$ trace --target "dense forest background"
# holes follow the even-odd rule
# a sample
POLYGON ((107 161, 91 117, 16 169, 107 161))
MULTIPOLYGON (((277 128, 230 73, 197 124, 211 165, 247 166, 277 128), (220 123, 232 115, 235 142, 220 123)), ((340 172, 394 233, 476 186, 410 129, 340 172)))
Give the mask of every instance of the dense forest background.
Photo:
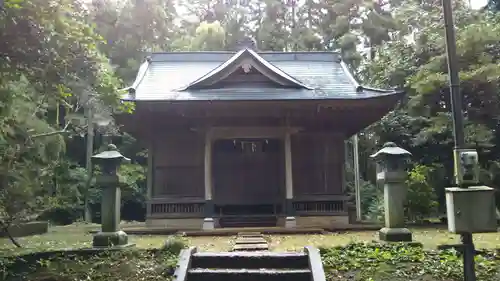
MULTIPOLYGON (((123 166, 119 173, 124 181, 122 218, 126 220, 143 220, 145 215, 145 168, 147 153, 131 136, 123 133, 113 121, 111 113, 118 111, 133 112, 133 105, 119 103, 120 89, 130 84, 145 56, 153 51, 173 51, 230 50, 240 38, 254 36, 260 50, 270 51, 303 50, 338 50, 362 84, 384 88, 404 88, 408 94, 395 110, 378 122, 360 133, 360 151, 363 212, 367 219, 380 219, 382 205, 380 188, 373 184, 374 173, 373 164, 367 157, 387 141, 393 141, 413 153, 413 167, 410 174, 407 212, 408 218, 419 219, 443 213, 443 189, 451 184, 452 137, 443 23, 440 0, 424 0, 185 0, 5 0, 0 16, 0 223, 3 228, 14 222, 35 219, 48 219, 57 224, 66 224, 85 218, 98 221, 100 194, 86 170, 86 149, 90 137, 94 142, 92 153, 98 152, 111 139, 125 156, 132 157, 132 162, 123 166)), ((492 0, 483 10, 470 10, 467 1, 454 1, 454 8, 461 73, 467 144, 479 150, 482 168, 481 179, 484 184, 500 189, 500 107, 500 13, 500 1, 492 0)), ((353 180, 352 161, 347 164, 349 183, 353 180)))

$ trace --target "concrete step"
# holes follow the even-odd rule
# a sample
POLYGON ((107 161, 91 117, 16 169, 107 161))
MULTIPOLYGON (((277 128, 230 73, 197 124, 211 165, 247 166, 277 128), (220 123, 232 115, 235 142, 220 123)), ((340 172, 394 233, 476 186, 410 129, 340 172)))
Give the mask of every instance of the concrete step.
POLYGON ((311 280, 311 273, 309 269, 248 269, 244 268, 238 269, 215 269, 193 268, 188 271, 187 281, 265 281, 307 281, 311 280))
POLYGON ((199 252, 201 253, 196 253, 192 256, 191 265, 194 268, 228 268, 232 269, 243 268, 251 269, 272 268, 306 269, 308 268, 308 256, 304 253, 293 252, 287 253, 259 252, 223 252, 219 253, 205 252, 199 252))

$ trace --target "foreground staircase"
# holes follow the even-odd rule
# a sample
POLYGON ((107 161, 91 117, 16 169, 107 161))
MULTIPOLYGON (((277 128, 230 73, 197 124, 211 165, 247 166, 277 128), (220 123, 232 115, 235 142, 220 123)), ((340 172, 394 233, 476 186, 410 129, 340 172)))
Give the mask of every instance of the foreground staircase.
MULTIPOLYGON (((183 250, 180 255, 177 270, 175 271, 174 280, 179 281, 279 281, 325 281, 325 276, 321 260, 318 249, 311 247, 305 247, 303 252, 295 252, 277 253, 266 251, 260 251, 250 247, 246 249, 237 250, 237 246, 232 252, 222 252, 218 253, 208 252, 197 252, 196 246, 188 249, 183 250)), ((243 240, 252 238, 257 242, 256 237, 242 236, 238 239, 243 240)), ((254 243, 249 243, 246 245, 251 245, 254 243)))

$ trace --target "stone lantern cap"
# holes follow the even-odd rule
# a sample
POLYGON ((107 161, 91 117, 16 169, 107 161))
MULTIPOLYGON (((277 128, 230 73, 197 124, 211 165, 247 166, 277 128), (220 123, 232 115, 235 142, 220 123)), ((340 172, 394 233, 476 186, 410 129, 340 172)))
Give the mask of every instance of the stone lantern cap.
POLYGON ((383 146, 383 148, 378 151, 370 156, 370 157, 375 159, 379 159, 385 156, 399 156, 402 158, 407 157, 412 155, 410 152, 404 149, 399 147, 393 142, 386 142, 383 146))
POLYGON ((102 152, 93 156, 92 155, 92 159, 99 160, 117 160, 130 161, 130 159, 124 156, 118 151, 116 146, 113 144, 109 144, 108 146, 108 150, 102 152))

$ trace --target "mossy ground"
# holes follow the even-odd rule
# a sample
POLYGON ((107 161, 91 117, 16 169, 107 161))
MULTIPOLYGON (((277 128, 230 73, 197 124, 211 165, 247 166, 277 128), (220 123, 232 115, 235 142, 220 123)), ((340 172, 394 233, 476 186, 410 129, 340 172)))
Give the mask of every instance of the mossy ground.
MULTIPOLYGON (((355 243, 340 247, 321 248, 324 268, 327 275, 327 280, 372 281, 459 281, 463 280, 462 258, 454 250, 438 251, 429 250, 419 247, 412 247, 402 244, 370 244, 355 243)), ((476 268, 477 280, 486 281, 496 281, 500 279, 500 261, 497 250, 490 250, 485 253, 476 256, 476 268)))
MULTIPOLYGON (((272 235, 266 237, 273 251, 292 251, 301 250, 305 245, 321 247, 325 269, 329 280, 384 281, 429 281, 433 280, 452 281, 462 280, 461 258, 452 251, 432 251, 440 244, 452 244, 458 242, 458 236, 450 234, 445 229, 413 229, 415 240, 423 243, 424 249, 397 245, 364 244, 376 240, 377 231, 350 232, 321 235, 272 235)), ((131 236, 129 241, 136 244, 136 249, 115 253, 109 253, 88 258, 68 257, 40 261, 29 270, 28 280, 60 281, 79 280, 168 280, 175 264, 176 256, 168 251, 157 252, 144 250, 162 247, 167 239, 166 236, 131 236)), ((25 248, 17 249, 6 239, 0 239, 0 256, 15 256, 35 252, 73 248, 83 248, 91 246, 92 236, 88 231, 96 228, 96 225, 72 225, 51 228, 48 234, 21 238, 17 239, 25 248)), ((500 233, 474 235, 474 239, 478 249, 489 249, 488 254, 477 257, 478 280, 487 281, 500 280, 500 261, 495 249, 500 247, 500 233)), ((202 251, 228 251, 231 247, 235 237, 179 237, 186 245, 196 246, 202 251)), ((3 266, 7 262, 3 259, 3 266)))

